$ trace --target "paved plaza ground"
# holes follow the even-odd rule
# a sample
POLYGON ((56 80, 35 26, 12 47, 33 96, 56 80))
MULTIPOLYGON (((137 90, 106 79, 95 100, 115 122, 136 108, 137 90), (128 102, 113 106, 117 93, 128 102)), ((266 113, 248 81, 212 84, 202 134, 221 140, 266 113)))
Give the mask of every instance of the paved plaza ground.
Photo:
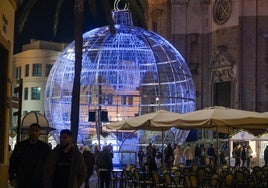
MULTIPOLYGON (((94 173, 91 177, 89 181, 90 188, 97 188, 98 186, 97 187, 98 178, 95 172, 94 173)), ((84 186, 83 186, 80 188, 84 188, 84 186)))
MULTIPOLYGON (((97 184, 98 180, 98 178, 95 172, 94 173, 91 177, 89 181, 90 188, 98 188, 97 184)), ((10 185, 8 187, 9 188, 15 188, 10 185)), ((84 184, 83 186, 80 187, 83 188, 84 188, 84 184)))

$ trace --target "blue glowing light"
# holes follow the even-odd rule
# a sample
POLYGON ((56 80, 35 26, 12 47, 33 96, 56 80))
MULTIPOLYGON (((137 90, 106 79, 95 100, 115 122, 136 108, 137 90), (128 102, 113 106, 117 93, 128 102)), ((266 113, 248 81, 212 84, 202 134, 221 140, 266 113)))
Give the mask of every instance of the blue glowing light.
MULTIPOLYGON (((112 36, 108 26, 97 28, 83 34, 83 50, 81 80, 80 109, 80 128, 85 127, 89 127, 94 124, 88 121, 88 112, 98 109, 107 110, 109 121, 117 121, 162 109, 174 112, 184 113, 195 110, 195 92, 192 77, 188 67, 185 61, 178 51, 167 41, 156 33, 136 27, 132 26, 131 16, 128 11, 118 11, 114 13, 116 33, 112 36)), ((46 115, 51 125, 57 129, 70 128, 71 98, 74 75, 74 60, 75 56, 74 52, 75 46, 73 41, 62 53, 53 67, 49 76, 46 87, 45 110, 46 115)))

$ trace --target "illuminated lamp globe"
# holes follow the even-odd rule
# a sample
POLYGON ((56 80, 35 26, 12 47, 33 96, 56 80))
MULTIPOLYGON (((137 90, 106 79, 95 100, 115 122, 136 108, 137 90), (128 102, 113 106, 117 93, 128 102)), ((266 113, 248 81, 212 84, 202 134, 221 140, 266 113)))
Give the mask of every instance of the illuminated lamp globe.
MULTIPOLYGON (((195 110, 195 91, 192 77, 186 62, 179 52, 166 40, 154 32, 133 26, 130 12, 126 10, 113 11, 113 16, 115 23, 115 33, 111 34, 109 26, 97 28, 83 34, 83 48, 81 77, 80 100, 79 135, 83 140, 83 131, 91 127, 94 133, 95 122, 89 118, 89 112, 93 112, 106 111, 108 120, 110 122, 120 121, 132 117, 160 110, 164 110, 181 113, 189 112, 195 110)), ((45 94, 45 113, 50 124, 58 130, 70 128, 70 124, 72 92, 74 76, 75 48, 75 43, 71 42, 61 54, 54 65, 51 71, 47 82, 45 94)))

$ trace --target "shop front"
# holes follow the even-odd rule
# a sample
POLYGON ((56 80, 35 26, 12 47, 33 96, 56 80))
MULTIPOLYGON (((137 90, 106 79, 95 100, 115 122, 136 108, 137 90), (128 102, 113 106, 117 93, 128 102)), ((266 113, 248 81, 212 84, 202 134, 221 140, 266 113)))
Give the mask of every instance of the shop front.
POLYGON ((235 162, 235 160, 232 154, 233 154, 233 151, 236 146, 241 146, 241 147, 249 145, 253 151, 251 161, 251 167, 258 166, 263 166, 264 164, 264 150, 266 146, 267 144, 268 146, 268 134, 265 134, 261 136, 255 136, 245 131, 242 131, 234 135, 230 138, 230 144, 229 142, 230 148, 230 152, 231 160, 230 165, 233 166, 234 166, 235 162))

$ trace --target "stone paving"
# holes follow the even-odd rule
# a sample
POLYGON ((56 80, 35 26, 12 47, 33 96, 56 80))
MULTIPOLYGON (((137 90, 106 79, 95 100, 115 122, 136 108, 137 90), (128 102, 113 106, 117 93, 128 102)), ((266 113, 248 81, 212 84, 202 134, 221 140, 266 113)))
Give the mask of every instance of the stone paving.
MULTIPOLYGON (((94 173, 90 178, 89 181, 90 188, 98 188, 97 181, 98 183, 98 178, 95 172, 94 173)), ((80 188, 84 188, 84 186, 83 186, 80 188)))
MULTIPOLYGON (((90 188, 98 188, 97 184, 98 180, 98 178, 95 172, 94 173, 90 178, 89 181, 90 188)), ((10 185, 8 185, 8 188, 15 188, 10 185)), ((84 185, 82 185, 81 188, 84 188, 84 185)))

